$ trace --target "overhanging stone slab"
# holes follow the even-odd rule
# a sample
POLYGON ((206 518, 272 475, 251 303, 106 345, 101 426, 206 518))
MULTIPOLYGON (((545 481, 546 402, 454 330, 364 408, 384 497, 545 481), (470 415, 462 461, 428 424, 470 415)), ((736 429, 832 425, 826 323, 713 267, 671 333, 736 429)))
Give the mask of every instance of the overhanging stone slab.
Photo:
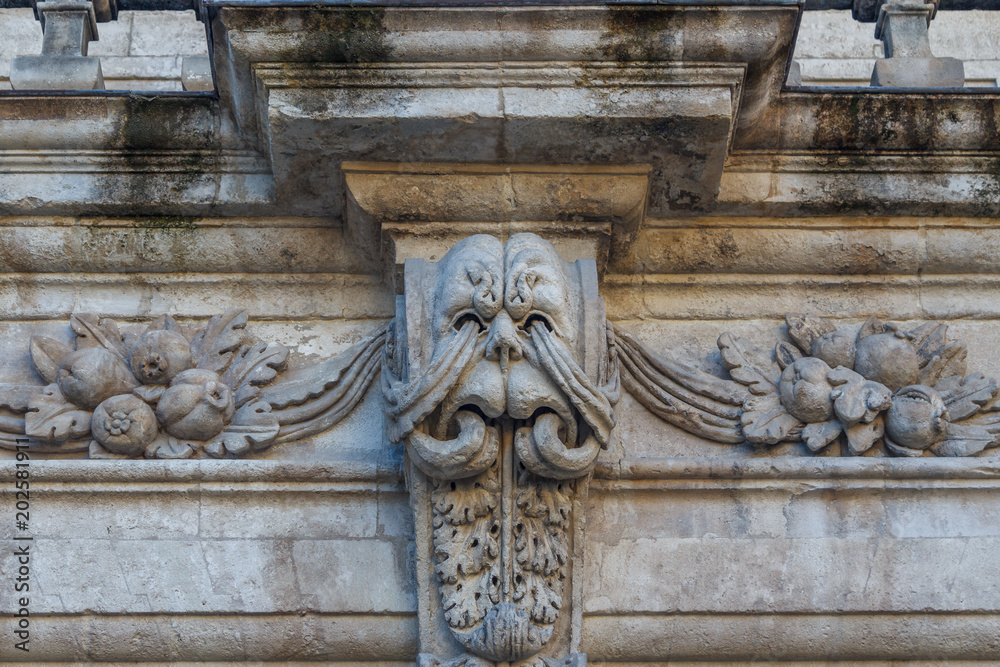
POLYGON ((715 199, 724 158, 737 127, 753 127, 779 91, 800 7, 782 2, 755 6, 531 7, 421 7, 323 8, 263 7, 231 0, 206 3, 212 16, 220 93, 225 107, 233 109, 241 133, 258 135, 276 173, 278 199, 309 214, 340 214, 343 194, 339 187, 340 161, 560 164, 648 164, 652 167, 650 207, 654 214, 705 209, 715 199))
POLYGON ((499 65, 377 66, 258 66, 254 72, 266 92, 271 161, 278 180, 278 197, 292 197, 292 191, 316 193, 316 202, 337 209, 341 193, 337 191, 339 161, 346 158, 370 161, 543 164, 647 164, 651 169, 655 205, 664 207, 670 197, 684 207, 714 198, 738 109, 743 67, 671 64, 627 67, 609 64, 578 66, 570 63, 516 64, 499 65))

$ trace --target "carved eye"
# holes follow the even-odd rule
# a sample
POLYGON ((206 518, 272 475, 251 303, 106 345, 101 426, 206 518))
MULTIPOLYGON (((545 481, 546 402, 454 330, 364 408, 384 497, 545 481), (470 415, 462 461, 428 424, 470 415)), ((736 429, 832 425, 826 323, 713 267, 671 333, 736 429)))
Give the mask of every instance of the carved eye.
POLYGON ((474 322, 477 324, 479 332, 485 331, 486 327, 479 315, 473 311, 468 310, 458 313, 455 317, 452 324, 453 328, 457 331, 459 331, 469 322, 474 322))
POLYGON ((552 322, 549 317, 537 311, 534 311, 526 318, 522 327, 526 331, 530 332, 532 327, 535 322, 538 322, 550 332, 554 332, 554 327, 552 322))

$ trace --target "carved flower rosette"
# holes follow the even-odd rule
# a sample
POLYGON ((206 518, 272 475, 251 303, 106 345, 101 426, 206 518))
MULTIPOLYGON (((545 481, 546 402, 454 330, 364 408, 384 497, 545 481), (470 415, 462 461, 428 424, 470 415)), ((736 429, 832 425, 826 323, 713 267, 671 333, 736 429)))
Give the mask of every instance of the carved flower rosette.
POLYGON ((887 454, 901 456, 972 456, 1000 443, 1000 410, 997 381, 980 373, 966 374, 966 344, 949 339, 947 325, 931 321, 910 330, 871 317, 856 331, 837 327, 827 319, 813 315, 789 314, 786 319, 791 342, 779 342, 774 349, 774 363, 764 358, 743 339, 724 333, 718 342, 723 362, 734 380, 749 389, 741 414, 742 434, 747 441, 761 446, 800 441, 815 453, 839 441, 850 455, 877 453, 882 442, 887 454))
MULTIPOLYGON (((284 346, 255 340, 246 332, 247 312, 238 308, 213 318, 202 328, 182 325, 169 316, 159 317, 143 330, 121 329, 115 321, 86 313, 72 315, 70 323, 76 335, 75 350, 52 338, 33 336, 29 348, 34 367, 48 385, 32 392, 21 386, 7 385, 12 393, 31 396, 22 402, 24 435, 40 449, 58 452, 88 451, 93 458, 145 457, 149 458, 236 457, 263 450, 275 442, 280 426, 268 402, 260 400, 262 388, 273 380, 286 363, 288 352, 284 346)), ((4 400, 5 405, 17 408, 16 400, 4 400)))

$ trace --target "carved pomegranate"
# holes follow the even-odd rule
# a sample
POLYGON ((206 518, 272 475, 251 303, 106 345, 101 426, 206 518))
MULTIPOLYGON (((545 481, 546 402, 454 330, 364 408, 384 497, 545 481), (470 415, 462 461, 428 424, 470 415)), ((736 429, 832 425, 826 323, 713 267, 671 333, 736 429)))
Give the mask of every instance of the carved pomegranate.
POLYGON ((857 342, 855 370, 867 379, 880 383, 894 391, 917 382, 919 377, 919 357, 907 338, 902 333, 881 333, 864 337, 857 342))
POLYGON ((145 383, 167 385, 180 373, 192 367, 192 351, 189 343, 182 335, 174 331, 164 330, 155 330, 144 333, 133 348, 130 358, 130 365, 135 375, 145 383))
POLYGON ((142 454, 147 446, 155 439, 159 432, 156 416, 150 406, 134 395, 118 395, 105 400, 95 409, 91 424, 92 436, 109 451, 119 454, 134 456, 142 454))
POLYGON ((166 431, 177 438, 193 440, 205 440, 219 434, 233 416, 235 410, 234 399, 231 389, 223 383, 217 373, 201 369, 190 369, 179 374, 164 393, 158 404, 156 414, 166 431))

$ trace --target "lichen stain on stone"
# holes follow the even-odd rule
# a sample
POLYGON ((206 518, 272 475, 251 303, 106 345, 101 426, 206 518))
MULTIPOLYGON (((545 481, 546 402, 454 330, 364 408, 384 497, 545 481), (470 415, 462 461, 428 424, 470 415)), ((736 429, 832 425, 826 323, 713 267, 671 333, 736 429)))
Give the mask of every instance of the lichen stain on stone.
MULTIPOLYGON (((217 161, 212 150, 195 149, 174 152, 175 167, 167 171, 151 171, 146 151, 165 148, 182 136, 187 141, 208 148, 214 144, 213 127, 204 127, 204 121, 196 116, 205 111, 204 106, 214 104, 213 100, 197 99, 170 100, 154 96, 129 95, 125 100, 125 108, 115 134, 107 147, 115 151, 109 165, 109 173, 102 186, 107 192, 107 200, 155 204, 166 201, 174 203, 207 175, 213 178, 217 161), (191 127, 199 129, 201 134, 191 137, 191 127)), ((216 115, 216 109, 209 109, 209 114, 216 115)))

